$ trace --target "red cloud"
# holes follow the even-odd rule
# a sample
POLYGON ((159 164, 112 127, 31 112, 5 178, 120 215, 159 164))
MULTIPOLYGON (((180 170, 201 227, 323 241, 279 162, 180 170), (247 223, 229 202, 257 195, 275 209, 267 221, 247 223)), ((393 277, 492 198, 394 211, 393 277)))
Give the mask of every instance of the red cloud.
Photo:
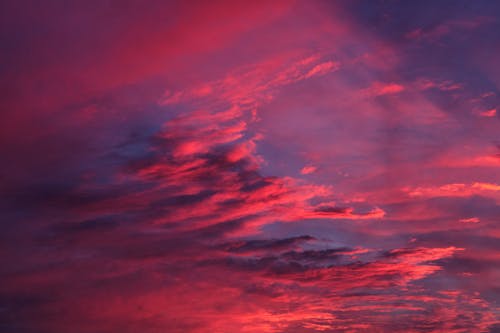
POLYGON ((467 197, 475 195, 481 195, 491 197, 500 200, 500 190, 500 185, 489 183, 474 182, 470 184, 459 183, 447 184, 439 186, 408 188, 404 188, 403 191, 407 193, 411 197, 467 197))
POLYGON ((301 172, 301 174, 305 175, 310 174, 316 172, 317 168, 313 166, 309 165, 310 166, 306 166, 302 168, 300 172, 301 172))
MULTIPOLYGON (((403 80, 411 71, 403 72, 407 50, 393 40, 376 37, 385 29, 367 28, 332 4, 300 2, 242 3, 219 1, 209 3, 153 3, 150 7, 127 2, 108 15, 109 6, 64 6, 69 12, 49 3, 31 9, 25 15, 44 22, 31 26, 14 16, 9 21, 20 22, 6 48, 14 51, 6 65, 7 135, 17 139, 5 145, 31 163, 4 163, 1 208, 6 211, 2 232, 0 300, 0 326, 7 331, 62 333, 244 332, 437 333, 487 332, 498 319, 493 304, 475 290, 494 291, 498 253, 491 250, 499 235, 482 208, 496 214, 500 186, 486 176, 453 169, 482 166, 493 172, 499 158, 479 154, 426 164, 448 141, 461 148, 466 146, 458 135, 443 139, 444 133, 464 133, 462 114, 443 109, 441 105, 459 105, 461 100, 428 99, 423 95, 466 88, 449 80, 415 83, 403 80), (278 127, 286 128, 285 153, 300 155, 322 167, 312 183, 276 171, 269 158, 283 147, 279 142, 262 142, 278 127), (291 141, 303 141, 304 128, 316 122, 315 141, 308 149, 296 148, 291 141), (441 201, 454 209, 467 199, 475 200, 479 216, 473 204, 446 216, 446 236, 443 232, 441 201), (265 113, 275 115, 276 128, 260 125, 265 113), (286 126, 295 108, 302 110, 290 129, 286 126), (18 41, 35 32, 45 36, 39 40, 18 41), (55 142, 50 146, 36 143, 40 137, 55 142), (432 169, 445 165, 450 174, 432 169), (22 55, 17 67, 8 62, 22 55), (370 98, 360 98, 360 87, 370 87, 362 92, 370 98), (24 166, 26 170, 15 178, 17 168, 24 166), (461 227, 471 232, 457 237, 461 227)), ((454 28, 474 28, 466 21, 429 28, 429 36, 444 37, 454 28)), ((305 162, 286 157, 281 162, 294 174, 305 162)), ((470 137, 473 143, 491 137, 486 132, 470 137)), ((300 173, 311 174, 316 168, 307 164, 300 173)), ((425 39, 425 30, 411 36, 425 39)), ((384 15, 383 24, 389 24, 391 15, 384 15)))
POLYGON ((372 96, 378 96, 396 94, 405 90, 405 86, 395 83, 387 83, 387 84, 379 82, 375 82, 371 87, 365 90, 365 93, 372 96))
POLYGON ((476 217, 470 217, 472 218, 468 218, 460 219, 459 222, 466 223, 479 223, 480 221, 480 219, 476 217))
POLYGON ((495 109, 491 109, 486 111, 480 112, 480 116, 485 117, 495 117, 497 112, 497 110, 495 109))

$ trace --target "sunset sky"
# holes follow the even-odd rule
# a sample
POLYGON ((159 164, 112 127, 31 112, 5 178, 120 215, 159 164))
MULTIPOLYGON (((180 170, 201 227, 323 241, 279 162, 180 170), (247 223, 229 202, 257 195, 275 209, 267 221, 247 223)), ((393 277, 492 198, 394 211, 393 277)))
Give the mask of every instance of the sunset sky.
POLYGON ((0 2, 0 333, 14 333, 500 333, 500 2, 492 0, 368 0, 336 1, 100 0, 64 1, 5 0, 0 2))

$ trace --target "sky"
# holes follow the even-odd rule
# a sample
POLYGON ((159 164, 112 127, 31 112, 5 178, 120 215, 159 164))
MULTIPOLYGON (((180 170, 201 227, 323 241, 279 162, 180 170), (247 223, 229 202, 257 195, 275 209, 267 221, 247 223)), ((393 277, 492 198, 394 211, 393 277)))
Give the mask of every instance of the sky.
POLYGON ((4 0, 0 4, 0 305, 0 331, 6 333, 313 333, 388 333, 500 333, 500 56, 500 3, 492 0, 398 1, 394 0, 296 1, 155 1, 57 1, 4 0))

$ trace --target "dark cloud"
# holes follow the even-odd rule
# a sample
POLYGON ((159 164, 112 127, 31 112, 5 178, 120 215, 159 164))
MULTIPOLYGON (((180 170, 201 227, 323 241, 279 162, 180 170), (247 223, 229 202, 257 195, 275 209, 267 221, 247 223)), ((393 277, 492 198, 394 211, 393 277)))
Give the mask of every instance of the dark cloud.
POLYGON ((316 238, 306 235, 302 236, 282 239, 260 240, 246 240, 229 243, 221 245, 224 250, 229 252, 242 253, 260 251, 277 251, 284 250, 295 247, 300 244, 304 242, 310 241, 316 238))

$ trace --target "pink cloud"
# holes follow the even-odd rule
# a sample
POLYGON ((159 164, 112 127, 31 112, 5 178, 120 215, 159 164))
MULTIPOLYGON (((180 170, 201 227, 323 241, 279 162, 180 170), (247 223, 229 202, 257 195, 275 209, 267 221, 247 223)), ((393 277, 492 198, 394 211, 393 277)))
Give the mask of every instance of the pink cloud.
POLYGON ((427 79, 419 79, 416 83, 417 88, 421 90, 436 89, 443 91, 453 91, 463 89, 463 87, 461 84, 451 81, 447 80, 443 81, 439 81, 427 79))
POLYGON ((251 110, 257 108, 264 102, 269 102, 278 88, 314 77, 322 76, 335 71, 339 68, 339 64, 335 62, 331 61, 322 62, 320 55, 308 55, 301 58, 277 56, 275 59, 270 59, 263 62, 236 69, 221 79, 203 84, 199 87, 178 92, 166 91, 158 103, 161 105, 166 105, 178 103, 199 98, 205 98, 209 100, 223 100, 246 110, 251 110), (203 96, 199 94, 200 90, 204 92, 203 96))
POLYGON ((486 117, 494 117, 496 116, 497 110, 495 109, 492 109, 478 113, 481 115, 479 116, 486 117))
POLYGON ((459 222, 466 223, 479 223, 480 221, 480 219, 476 217, 472 217, 470 218, 464 218, 459 220, 459 222))
POLYGON ((464 156, 458 152, 454 153, 444 154, 439 156, 434 163, 439 167, 462 168, 471 168, 480 167, 495 168, 500 166, 500 158, 498 157, 492 152, 489 154, 486 153, 482 154, 475 153, 473 156, 464 156))
POLYGON ((379 96, 396 94, 405 90, 405 88, 403 85, 395 83, 387 83, 375 82, 371 87, 365 90, 366 93, 370 95, 379 96))
MULTIPOLYGON (((22 115, 6 130, 16 132, 20 123, 30 123, 30 128, 45 127, 27 138, 23 149, 12 145, 30 160, 41 159, 50 172, 39 171, 34 161, 27 169, 33 184, 10 187, 2 207, 15 206, 6 216, 13 221, 4 228, 7 249, 0 258, 3 269, 0 296, 8 305, 0 308, 0 321, 7 319, 6 329, 42 332, 151 332, 194 333, 217 332, 339 332, 452 333, 488 331, 497 318, 492 304, 475 291, 496 287, 496 271, 483 268, 497 260, 499 254, 486 247, 499 236, 486 212, 470 213, 449 210, 469 197, 496 213, 500 188, 487 173, 454 169, 484 167, 492 174, 500 159, 476 147, 493 137, 484 131, 464 138, 462 113, 448 111, 450 93, 467 87, 450 80, 416 82, 401 75, 409 50, 378 35, 383 30, 364 27, 355 16, 344 15, 339 4, 280 1, 258 5, 215 1, 209 5, 161 4, 144 13, 136 5, 116 16, 116 30, 103 29, 101 20, 84 11, 83 22, 94 17, 99 40, 75 39, 73 32, 83 28, 79 24, 66 26, 56 19, 54 27, 76 51, 47 62, 47 68, 23 67, 20 81, 30 82, 19 108, 12 108, 12 114, 41 102, 41 109, 54 110, 55 120, 42 112, 38 118, 22 115), (30 146, 39 136, 69 146, 63 151, 30 146), (451 145, 460 149, 471 141, 472 151, 447 155, 451 145), (314 174, 317 165, 322 167, 313 177, 291 177, 286 174, 314 174), (91 141, 78 151, 72 140, 91 141), (426 89, 436 89, 436 101, 427 97, 426 89), (63 163, 74 158, 75 171, 63 163), (63 157, 54 163, 50 155, 59 153, 63 157)), ((457 29, 475 29, 470 22, 453 22, 426 31, 419 29, 410 38, 442 37, 457 29)), ((79 19, 63 12, 56 16, 73 23, 79 19)), ((58 44, 43 38, 43 49, 52 46, 58 44)), ((8 171, 1 178, 10 181, 8 171)))
POLYGON ((331 61, 321 63, 317 65, 311 69, 305 74, 305 78, 309 78, 318 75, 323 75, 336 70, 339 68, 339 64, 331 61))
POLYGON ((317 171, 317 168, 311 165, 307 165, 309 166, 305 166, 301 169, 300 173, 304 175, 311 174, 317 171))
POLYGON ((414 197, 422 196, 427 197, 450 196, 463 197, 480 194, 485 195, 492 195, 497 196, 494 192, 500 192, 500 185, 495 184, 491 183, 485 183, 475 182, 470 184, 458 183, 447 184, 439 186, 433 187, 426 187, 408 188, 402 189, 410 196, 416 196, 414 197))
POLYGON ((476 182, 472 184, 472 188, 487 191, 500 191, 500 185, 492 183, 486 183, 476 182))

